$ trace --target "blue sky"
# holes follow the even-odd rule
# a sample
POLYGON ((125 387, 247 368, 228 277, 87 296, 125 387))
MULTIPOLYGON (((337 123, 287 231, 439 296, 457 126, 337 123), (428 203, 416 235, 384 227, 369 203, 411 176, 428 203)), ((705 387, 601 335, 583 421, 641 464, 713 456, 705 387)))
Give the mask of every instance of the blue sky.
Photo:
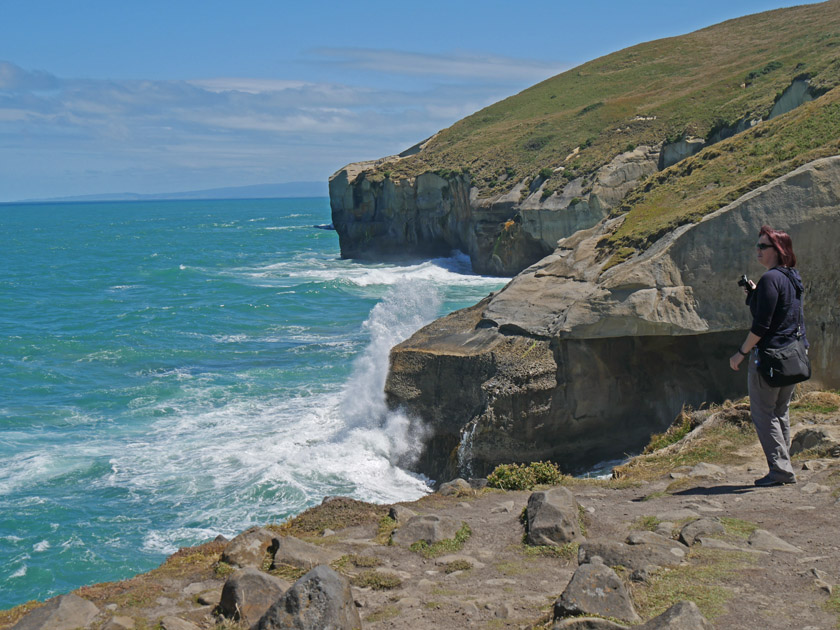
POLYGON ((637 43, 682 34, 731 18, 800 3, 769 0, 644 1, 453 0, 328 2, 324 1, 110 0, 0 0, 0 201, 117 192, 154 193, 293 181, 326 181, 330 174, 348 162, 372 159, 399 152, 474 111, 583 62, 637 43))

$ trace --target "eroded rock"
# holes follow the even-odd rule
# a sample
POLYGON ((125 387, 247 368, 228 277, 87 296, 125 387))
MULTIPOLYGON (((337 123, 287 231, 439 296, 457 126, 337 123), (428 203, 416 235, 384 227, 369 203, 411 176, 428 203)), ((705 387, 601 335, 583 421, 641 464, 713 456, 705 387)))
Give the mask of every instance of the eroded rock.
POLYGON ((68 594, 51 599, 42 606, 27 614, 13 626, 11 630, 72 630, 87 627, 99 613, 99 609, 92 603, 74 594, 68 594))
POLYGON ((357 630, 361 628, 361 620, 352 596, 349 582, 327 566, 322 565, 314 568, 292 585, 285 595, 272 606, 259 621, 258 630, 357 630))
POLYGON ((290 585, 286 581, 258 570, 252 567, 248 567, 237 572, 230 576, 224 585, 219 603, 219 608, 223 615, 240 622, 250 627, 255 627, 263 615, 288 589, 290 585))
POLYGON ((222 554, 222 561, 237 567, 261 567, 265 559, 266 553, 276 537, 273 533, 263 528, 251 528, 237 535, 225 548, 222 554))
POLYGON ((392 541, 397 544, 408 546, 420 541, 424 541, 428 544, 433 544, 440 541, 454 538, 461 527, 461 522, 450 517, 431 514, 432 515, 419 515, 411 518, 406 524, 392 533, 392 541))
POLYGON ((560 618, 576 615, 593 614, 608 617, 612 617, 630 622, 638 621, 639 617, 634 608, 628 592, 621 578, 609 567, 600 562, 581 565, 575 572, 570 582, 554 606, 554 617, 560 618))
POLYGON ((327 565, 339 559, 342 554, 321 547, 298 539, 292 536, 281 536, 276 538, 276 550, 274 556, 274 565, 283 564, 294 566, 307 570, 322 564, 327 565))
POLYGON ((529 498, 527 508, 527 542, 532 545, 544 545, 559 546, 582 539, 579 518, 579 506, 573 494, 566 487, 557 487, 546 491, 534 492, 529 498))

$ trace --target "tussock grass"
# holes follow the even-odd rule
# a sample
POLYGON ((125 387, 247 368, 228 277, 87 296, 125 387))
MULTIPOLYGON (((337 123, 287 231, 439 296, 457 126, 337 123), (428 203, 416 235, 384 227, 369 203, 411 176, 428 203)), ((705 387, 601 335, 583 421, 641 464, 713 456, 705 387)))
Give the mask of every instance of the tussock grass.
POLYGON ((648 582, 639 584, 633 583, 631 587, 634 601, 638 612, 644 618, 649 618, 659 615, 680 600, 690 600, 695 602, 706 617, 711 620, 725 612, 729 602, 735 595, 733 588, 742 581, 741 572, 757 562, 751 553, 693 547, 688 554, 689 563, 670 569, 663 569, 655 572, 648 582))
POLYGON ((268 525, 268 529, 284 535, 289 535, 304 538, 320 535, 327 529, 338 530, 353 526, 366 525, 377 525, 383 516, 387 516, 389 507, 381 505, 376 505, 345 497, 335 497, 326 502, 308 509, 280 525, 268 525))
POLYGON ((360 588, 371 588, 375 590, 389 590, 398 588, 402 585, 402 581, 397 575, 380 572, 373 570, 368 570, 350 578, 352 584, 360 588))

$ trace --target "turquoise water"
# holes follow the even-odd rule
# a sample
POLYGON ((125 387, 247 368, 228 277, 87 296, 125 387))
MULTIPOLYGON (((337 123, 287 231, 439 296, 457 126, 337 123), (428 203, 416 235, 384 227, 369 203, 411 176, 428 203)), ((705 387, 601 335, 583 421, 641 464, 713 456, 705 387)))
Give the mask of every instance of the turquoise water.
POLYGON ((429 490, 425 480, 402 469, 416 451, 423 426, 385 408, 382 392, 390 347, 433 318, 476 301, 502 285, 499 279, 474 276, 464 255, 401 266, 340 261, 336 232, 314 227, 331 221, 327 199, 0 205, 2 275, 0 279, 0 609, 65 592, 81 585, 125 578, 154 567, 179 547, 200 543, 221 534, 231 536, 253 524, 281 521, 335 493, 380 503, 416 498, 429 490))

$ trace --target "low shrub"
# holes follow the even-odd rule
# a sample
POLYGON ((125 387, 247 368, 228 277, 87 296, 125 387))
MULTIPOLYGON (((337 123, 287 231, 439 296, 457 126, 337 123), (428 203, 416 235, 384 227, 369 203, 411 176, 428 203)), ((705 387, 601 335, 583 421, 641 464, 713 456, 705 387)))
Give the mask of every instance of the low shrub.
POLYGON ((533 462, 529 464, 503 464, 496 467, 488 477, 488 486, 508 490, 529 490, 538 485, 557 485, 566 477, 553 462, 533 462))

